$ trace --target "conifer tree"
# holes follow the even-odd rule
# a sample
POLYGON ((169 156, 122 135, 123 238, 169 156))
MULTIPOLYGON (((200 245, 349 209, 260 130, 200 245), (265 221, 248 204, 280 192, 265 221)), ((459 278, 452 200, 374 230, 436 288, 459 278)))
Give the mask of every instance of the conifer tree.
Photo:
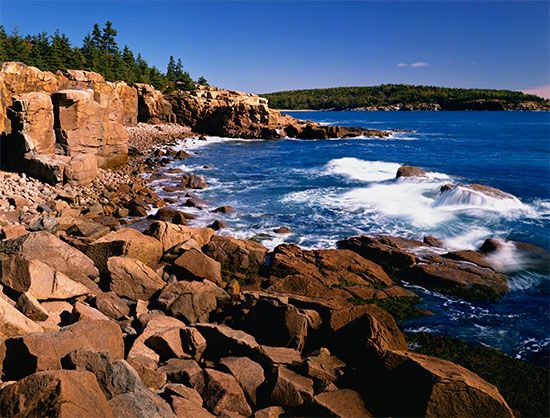
POLYGON ((8 47, 8 36, 3 26, 4 25, 0 25, 0 62, 3 62, 8 60, 9 58, 7 49, 8 47))
MULTIPOLYGON (((83 69, 97 72, 101 74, 109 81, 124 80, 130 83, 142 82, 152 84, 157 88, 164 91, 176 88, 186 90, 196 89, 196 85, 187 71, 185 71, 181 59, 176 60, 171 55, 165 74, 154 67, 150 67, 139 53, 136 57, 131 49, 127 46, 120 50, 116 40, 117 32, 111 21, 107 21, 102 29, 98 22, 94 24, 91 33, 85 36, 80 47, 73 47, 68 37, 57 29, 51 37, 46 32, 21 37, 16 29, 9 35, 0 24, 0 62, 9 61, 20 61, 37 67, 42 70, 54 71, 70 69, 83 69)), ((202 84, 208 84, 202 76, 198 81, 202 84)))
POLYGON ((118 50, 118 46, 115 39, 117 35, 117 31, 113 27, 112 21, 107 21, 102 31, 101 36, 101 48, 102 52, 109 54, 113 56, 117 55, 119 51, 118 50))
POLYGON ((204 86, 209 86, 209 84, 205 77, 202 74, 197 80, 197 84, 204 86))
POLYGON ((71 49, 70 41, 66 35, 59 32, 57 29, 52 37, 50 55, 50 59, 48 63, 49 69, 52 71, 61 70, 65 70, 69 67, 66 66, 71 62, 72 54, 72 47, 71 49))
POLYGON ((29 37, 31 44, 31 50, 29 56, 29 64, 41 68, 50 69, 48 60, 51 55, 51 48, 48 35, 45 31, 38 34, 30 37, 29 37))

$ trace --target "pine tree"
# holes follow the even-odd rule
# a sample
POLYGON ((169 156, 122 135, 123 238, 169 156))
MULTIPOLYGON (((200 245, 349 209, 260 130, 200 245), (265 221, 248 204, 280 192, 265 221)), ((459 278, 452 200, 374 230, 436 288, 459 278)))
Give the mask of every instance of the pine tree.
POLYGON ((83 41, 83 44, 81 50, 82 54, 85 59, 86 64, 84 68, 91 71, 99 71, 99 54, 100 52, 92 35, 86 35, 83 41))
POLYGON ((170 81, 174 83, 177 77, 176 71, 177 73, 177 67, 173 56, 171 55, 170 54, 169 61, 167 67, 166 74, 166 78, 170 81))
POLYGON ((70 41, 66 35, 59 32, 57 29, 52 37, 51 45, 50 58, 48 64, 50 71, 65 70, 69 67, 66 65, 70 63, 72 56, 72 49, 70 43, 70 41))
POLYGON ((206 78, 202 75, 197 79, 197 84, 204 86, 209 86, 209 84, 206 78))
POLYGON ((7 48, 8 48, 8 36, 3 26, 4 25, 0 25, 0 62, 4 62, 9 60, 7 48))
MULTIPOLYGON (((98 23, 94 24, 91 33, 85 36, 80 47, 72 47, 69 38, 58 30, 51 36, 44 32, 38 34, 21 37, 16 28, 12 34, 7 34, 4 27, 0 24, 0 62, 9 61, 19 61, 36 66, 41 69, 53 71, 70 69, 83 69, 97 72, 101 74, 108 80, 124 80, 130 83, 140 82, 152 84, 157 88, 164 91, 176 88, 187 90, 195 89, 196 85, 188 73, 184 70, 181 58, 176 61, 171 55, 165 75, 155 67, 150 67, 139 53, 136 58, 130 47, 125 46, 121 52, 116 41, 117 32, 111 21, 107 21, 102 30, 98 23)), ((206 78, 200 77, 198 83, 207 85, 206 78)))
POLYGON ((183 73, 176 81, 176 85, 178 89, 183 90, 192 90, 196 89, 196 87, 195 83, 188 72, 183 72, 183 73))
POLYGON ((48 35, 46 32, 42 32, 36 35, 28 37, 31 43, 31 50, 29 56, 29 60, 28 64, 36 67, 43 70, 51 70, 48 61, 51 54, 51 48, 48 35))
POLYGON ((177 80, 181 78, 184 74, 184 70, 181 58, 178 58, 177 64, 175 70, 175 79, 177 80))
POLYGON ((8 37, 7 50, 8 59, 14 61, 29 62, 29 58, 31 49, 31 45, 30 41, 25 39, 20 36, 18 30, 15 28, 10 36, 8 37))
POLYGON ((107 21, 103 29, 101 36, 101 48, 102 52, 113 55, 117 55, 119 51, 118 46, 115 39, 117 35, 117 31, 114 29, 111 21, 107 21))
POLYGON ((142 58, 141 54, 138 54, 137 59, 136 57, 137 75, 137 81, 141 83, 150 83, 150 73, 148 65, 146 61, 142 58))
POLYGON ((93 27, 92 33, 90 39, 93 46, 100 50, 101 50, 103 40, 102 38, 102 34, 98 23, 95 23, 93 27))
POLYGON ((138 71, 135 58, 133 53, 127 45, 125 45, 122 54, 122 59, 124 66, 124 70, 125 74, 123 78, 126 82, 131 83, 137 82, 138 76, 138 71))

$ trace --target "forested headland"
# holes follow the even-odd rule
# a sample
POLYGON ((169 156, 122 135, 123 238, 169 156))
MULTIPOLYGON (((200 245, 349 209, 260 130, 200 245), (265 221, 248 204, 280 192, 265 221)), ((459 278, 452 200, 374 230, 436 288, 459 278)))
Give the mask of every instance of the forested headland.
POLYGON ((130 84, 139 83, 145 83, 150 84, 163 91, 171 90, 177 88, 183 90, 193 90, 197 84, 207 84, 206 79, 201 76, 195 82, 184 68, 181 58, 176 60, 173 56, 169 57, 165 72, 149 64, 140 54, 133 51, 126 45, 122 47, 118 45, 116 38, 118 34, 111 21, 107 21, 102 28, 98 23, 94 24, 91 33, 85 36, 80 46, 72 45, 70 39, 63 33, 56 31, 52 34, 42 32, 35 35, 21 35, 16 29, 9 34, 0 24, 0 62, 17 61, 36 67, 42 70, 54 72, 58 70, 77 69, 93 71, 100 73, 109 81, 123 80, 130 84))
POLYGON ((283 91, 260 95, 268 99, 271 107, 281 109, 312 109, 316 110, 329 109, 340 110, 344 109, 371 108, 366 110, 374 110, 378 107, 388 107, 400 105, 405 107, 423 105, 440 107, 442 111, 473 107, 477 104, 482 105, 499 103, 505 106, 513 106, 527 102, 534 102, 543 105, 549 101, 534 95, 528 95, 521 92, 508 90, 452 88, 398 84, 387 84, 378 86, 325 88, 318 89, 283 91))

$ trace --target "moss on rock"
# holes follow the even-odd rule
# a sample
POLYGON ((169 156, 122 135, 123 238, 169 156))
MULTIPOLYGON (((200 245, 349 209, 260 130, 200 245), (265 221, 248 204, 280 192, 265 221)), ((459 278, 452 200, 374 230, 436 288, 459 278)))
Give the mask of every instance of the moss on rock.
POLYGON ((407 333, 407 340, 411 346, 413 351, 434 356, 454 362, 472 371, 489 382, 497 386, 511 408, 519 412, 521 416, 530 417, 550 417, 549 376, 548 368, 533 365, 525 361, 513 358, 498 350, 484 346, 467 343, 459 339, 423 333, 407 333))

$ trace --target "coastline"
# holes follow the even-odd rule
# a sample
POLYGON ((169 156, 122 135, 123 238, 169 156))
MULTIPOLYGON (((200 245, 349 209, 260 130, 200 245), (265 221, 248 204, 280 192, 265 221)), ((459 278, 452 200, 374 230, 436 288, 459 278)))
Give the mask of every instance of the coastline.
MULTIPOLYGON (((98 196, 113 189, 117 191, 115 195, 111 195, 111 201, 117 201, 116 194, 137 192, 128 202, 128 215, 134 216, 118 218, 123 231, 129 227, 145 231, 145 235, 138 235, 133 239, 144 240, 148 237, 155 237, 160 240, 166 249, 175 239, 179 240, 186 236, 198 242, 210 238, 210 244, 205 245, 207 255, 200 255, 220 264, 221 269, 218 274, 213 266, 205 270, 198 270, 192 261, 182 265, 183 270, 173 270, 163 267, 166 272, 170 271, 174 274, 191 273, 197 277, 203 277, 204 283, 217 283, 222 286, 225 277, 234 277, 225 283, 225 291, 234 302, 222 309, 218 301, 216 309, 233 310, 241 305, 246 306, 258 315, 275 315, 270 321, 275 320, 278 316, 277 312, 281 309, 291 312, 299 306, 305 303, 310 306, 311 312, 316 311, 320 313, 327 309, 331 312, 330 316, 337 315, 329 321, 342 321, 338 317, 346 311, 346 316, 355 311, 352 318, 358 318, 358 315, 382 321, 379 326, 388 327, 394 335, 393 340, 387 341, 388 347, 399 347, 399 350, 407 350, 401 339, 399 329, 391 317, 380 308, 386 309, 398 318, 402 315, 412 315, 425 314, 414 310, 414 295, 397 285, 387 286, 385 273, 378 271, 379 267, 371 262, 348 250, 315 250, 301 251, 291 246, 284 246, 275 250, 272 256, 276 263, 276 276, 273 276, 274 271, 270 274, 272 283, 271 289, 263 290, 257 279, 263 276, 253 272, 261 270, 261 261, 256 257, 268 254, 268 250, 251 241, 235 239, 230 237, 223 237, 215 238, 214 231, 208 233, 206 228, 190 228, 185 226, 187 215, 183 212, 166 208, 159 211, 156 216, 149 215, 151 205, 139 199, 139 195, 145 195, 150 197, 149 201, 154 201, 152 207, 162 208, 171 202, 170 198, 163 200, 150 189, 149 183, 163 175, 170 162, 183 158, 194 158, 185 149, 185 145, 175 146, 182 143, 181 136, 182 132, 187 132, 190 138, 196 138, 188 130, 172 125, 151 126, 143 124, 134 128, 129 128, 130 134, 130 146, 133 150, 128 165, 112 172, 106 171, 102 173, 98 183, 91 187, 98 196), (291 278, 288 274, 301 274, 306 277, 313 273, 310 280, 322 280, 320 281, 333 280, 339 276, 331 278, 324 273, 317 277, 321 270, 316 271, 312 265, 304 270, 303 263, 308 263, 309 254, 317 254, 332 270, 339 271, 344 271, 347 261, 346 257, 351 257, 355 263, 368 263, 363 267, 371 271, 369 280, 379 284, 369 291, 371 285, 364 281, 366 277, 361 278, 351 275, 336 280, 343 280, 344 284, 334 288, 327 287, 320 294, 318 289, 311 294, 311 290, 301 291, 296 295, 293 287, 284 288, 283 283, 291 278), (350 302, 345 301, 341 296, 345 289, 350 289, 350 284, 357 296, 350 302), (245 264, 234 257, 244 251, 249 261, 245 264), (382 297, 381 303, 372 304, 376 299, 368 303, 369 297, 373 297, 372 291, 378 294, 377 299, 382 297), (268 301, 278 300, 274 307, 263 306, 268 301), (233 248, 233 250, 220 253, 218 249, 223 248, 233 248), (148 173, 147 180, 143 181, 144 173, 148 173), (327 295, 333 301, 329 303, 326 299, 327 295), (115 178, 109 183, 104 180, 115 178), (130 189, 123 186, 131 184, 130 189), (280 297, 276 294, 284 295, 284 299, 280 297), (229 243, 234 247, 226 247, 229 243), (173 225, 167 221, 175 222, 173 225), (409 308, 404 307, 410 303, 409 308), (387 298, 388 303, 383 302, 387 298), (298 301, 300 305, 295 305, 298 301)), ((237 329, 244 329, 260 340, 275 345, 282 344, 280 338, 291 338, 290 348, 285 348, 285 356, 298 356, 298 352, 312 350, 304 347, 312 343, 307 343, 307 334, 303 328, 298 334, 296 330, 283 328, 275 336, 265 337, 260 331, 242 319, 238 321, 234 318, 224 323, 237 329)), ((341 326, 336 326, 332 331, 324 330, 330 333, 322 338, 320 334, 315 338, 322 347, 330 346, 329 350, 322 348, 321 355, 314 361, 332 362, 335 354, 346 361, 354 364, 357 353, 349 352, 349 347, 350 340, 353 336, 338 330, 341 326), (343 344, 334 344, 328 336, 335 333, 349 343, 343 344)), ((87 231, 91 228, 84 226, 104 221, 105 216, 97 213, 86 221, 74 221, 73 225, 78 225, 77 229, 73 226, 66 229, 64 234, 58 235, 62 240, 72 244, 85 253, 92 255, 87 248, 93 248, 98 236, 107 237, 115 232, 104 234, 108 231, 104 231, 97 235, 97 227, 91 229, 95 232, 88 236, 87 231)), ((207 347, 223 335, 227 342, 232 344, 239 343, 231 337, 217 325, 210 325, 208 329, 203 326, 190 329, 196 329, 205 336, 207 347)), ((181 319, 185 322, 192 320, 197 313, 177 310, 169 304, 162 309, 168 309, 167 313, 181 319)), ((93 299, 84 299, 90 304, 84 309, 81 305, 78 309, 93 318, 99 315, 91 312, 104 312, 101 306, 97 302, 93 303, 93 299)), ((151 373, 155 370, 135 359, 129 363, 139 371, 143 380, 147 382, 144 372, 151 373)), ((378 404, 367 396, 369 408, 381 411, 387 411, 388 404, 378 404)), ((213 210, 208 207, 206 202, 201 202, 188 192, 188 200, 194 201, 193 205, 203 206, 203 210, 213 210)), ((191 185, 197 180, 197 186, 202 187, 200 181, 191 174, 187 173, 184 177, 187 185, 191 185)), ((79 208, 83 212, 90 210, 89 203, 82 199, 83 205, 79 208)), ((513 363, 511 358, 508 366, 504 357, 503 368, 516 367, 518 363, 513 363)), ((132 280, 144 280, 136 273, 131 273, 132 280)), ((357 401, 350 398, 349 403, 357 408, 357 401)), ((162 319, 153 315, 149 321, 158 321, 162 319)), ((394 270, 396 266, 386 265, 385 269, 394 270)), ((178 282, 168 286, 169 287, 190 282, 178 282)), ((170 169, 170 175, 182 174, 170 169)), ((530 367, 525 363, 526 373, 530 373, 530 367)), ((192 191, 193 187, 189 188, 183 186, 182 190, 192 191)), ((202 254, 201 243, 196 254, 202 254)), ((106 266, 109 270, 112 278, 115 271, 106 266)), ((256 360, 256 355, 251 352, 249 356, 256 360)), ((115 225, 111 223, 109 229, 117 229, 115 225)), ((49 323, 50 329, 56 329, 53 323, 49 323)), ((317 375, 313 374, 311 378, 316 382, 317 375)), ((368 364, 376 364, 377 360, 371 360, 368 364)), ((79 210, 72 204, 70 210, 79 210)), ((220 220, 223 219, 223 211, 220 211, 220 220)), ((406 256, 407 252, 403 250, 401 257, 406 256)), ((267 362, 278 361, 271 357, 267 362)), ((139 256, 142 260, 147 260, 145 253, 143 257, 139 256)), ((121 296, 129 294, 122 290, 121 296)), ((385 372, 380 371, 380 380, 385 372)), ((104 204, 103 209, 108 208, 109 204, 104 204)), ((194 248, 196 244, 185 244, 194 248)), ((241 399, 240 407, 245 408, 243 403, 241 399)), ((521 408, 527 407, 520 401, 521 408)), ((445 367, 455 367, 448 363, 445 367)), ((189 249, 182 254, 189 254, 189 249)), ((267 360, 260 360, 261 365, 267 360)), ((135 348, 138 339, 130 352, 135 348)), ((147 325, 143 332, 147 333, 147 325)), ((492 383, 500 383, 498 379, 492 383)), ((298 321, 299 316, 292 320, 298 321)), ((120 208, 115 212, 120 214, 120 208)), ((324 318, 324 312, 319 319, 324 318)), ((422 245, 422 243, 415 243, 415 245, 422 245)), ((355 383, 350 386, 355 388, 355 383)), ((26 182, 24 188, 28 188, 26 182)), ((286 401, 280 401, 283 405, 286 401)), ((170 256, 168 259, 175 260, 170 256)), ((175 267, 180 264, 176 262, 175 267)), ((299 312, 295 311, 294 316, 299 312)), ((140 350, 145 349, 144 345, 140 350)), ((306 357, 311 359, 316 357, 306 357)), ((280 371, 282 366, 278 366, 280 371)), ((148 385, 153 383, 149 381, 148 385)), ((223 210, 231 210, 227 208, 223 210)), ((121 292, 119 288, 117 292, 121 292)))
MULTIPOLYGON (((465 299, 496 301, 510 289, 505 275, 488 262, 488 255, 498 255, 503 244, 492 239, 476 250, 443 252, 434 236, 420 241, 391 236, 353 236, 339 241, 335 249, 306 249, 290 243, 268 248, 258 242, 217 233, 224 228, 224 215, 236 210, 227 204, 212 206, 195 194, 208 186, 208 178, 174 166, 176 162, 194 158, 194 151, 184 143, 208 144, 205 135, 242 140, 292 138, 324 140, 368 136, 387 138, 391 131, 323 125, 286 116, 268 108, 265 98, 198 85, 195 90, 163 94, 150 86, 107 82, 97 73, 73 70, 52 74, 16 63, 5 63, 0 74, 0 86, 13 101, 4 108, 2 146, 17 173, 0 170, 0 254, 2 287, 0 329, 3 360, 0 415, 13 416, 19 398, 37 399, 36 387, 69 387, 67 392, 52 391, 47 404, 53 409, 70 402, 78 415, 92 409, 102 416, 150 415, 253 416, 305 415, 310 416, 395 416, 428 414, 427 405, 436 405, 439 415, 480 415, 515 416, 511 408, 526 411, 529 396, 508 396, 509 400, 489 381, 454 362, 415 351, 395 320, 428 313, 417 309, 418 296, 402 284, 409 281, 465 299), (216 214, 216 220, 207 226, 193 224, 197 210, 216 214), (439 397, 440 391, 462 392, 460 412, 453 400, 439 397), (169 177, 174 181, 157 192, 153 183, 169 177), (108 383, 121 378, 115 389, 108 383)), ((481 185, 448 184, 440 192, 452 194, 455 189, 506 198, 504 191, 481 185)), ((392 166, 396 177, 421 177, 427 174, 421 167, 392 166)), ((519 386, 502 390, 535 393, 541 390, 519 386)), ((535 258, 539 249, 513 242, 535 258)), ((281 224, 274 234, 289 232, 281 224)), ((503 368, 513 367, 505 358, 503 368)))

